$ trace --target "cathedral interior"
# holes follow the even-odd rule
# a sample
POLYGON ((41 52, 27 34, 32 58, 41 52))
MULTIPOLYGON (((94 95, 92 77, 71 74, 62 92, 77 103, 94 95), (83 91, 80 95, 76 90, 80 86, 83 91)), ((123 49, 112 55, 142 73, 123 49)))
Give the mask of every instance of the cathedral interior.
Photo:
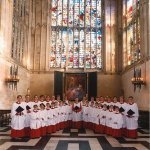
POLYGON ((149 135, 150 85, 150 0, 0 0, 0 93, 0 149, 19 150, 23 149, 50 150, 101 150, 146 150, 150 149, 149 135), (17 95, 22 95, 23 97, 28 94, 32 97, 35 95, 46 95, 55 96, 59 94, 61 98, 66 94, 67 88, 73 86, 73 76, 80 76, 80 82, 77 83, 78 88, 84 88, 86 96, 104 96, 117 97, 122 96, 126 99, 132 95, 139 108, 139 118, 138 139, 116 138, 101 134, 96 134, 92 131, 88 129, 65 129, 44 137, 37 139, 26 139, 12 140, 10 136, 10 112, 12 105, 16 100, 17 95))

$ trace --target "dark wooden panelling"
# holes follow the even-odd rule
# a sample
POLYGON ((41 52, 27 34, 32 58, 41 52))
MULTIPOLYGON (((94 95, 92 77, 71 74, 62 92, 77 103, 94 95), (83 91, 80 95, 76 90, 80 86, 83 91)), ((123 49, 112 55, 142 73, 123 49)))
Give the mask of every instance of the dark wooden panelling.
POLYGON ((139 126, 142 128, 149 129, 149 122, 150 112, 148 111, 139 110, 139 121, 138 119, 139 123, 139 126))

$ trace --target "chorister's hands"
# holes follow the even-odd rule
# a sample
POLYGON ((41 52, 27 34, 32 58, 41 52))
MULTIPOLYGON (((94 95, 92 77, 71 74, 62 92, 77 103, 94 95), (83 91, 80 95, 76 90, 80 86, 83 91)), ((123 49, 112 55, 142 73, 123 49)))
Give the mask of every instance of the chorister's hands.
POLYGON ((16 115, 20 115, 20 113, 16 113, 16 115))
POLYGON ((29 110, 27 110, 27 113, 31 113, 31 111, 29 110))
POLYGON ((15 114, 18 116, 19 114, 20 116, 25 114, 23 112, 19 112, 15 114))
POLYGON ((135 116, 127 115, 128 118, 133 118, 135 116))

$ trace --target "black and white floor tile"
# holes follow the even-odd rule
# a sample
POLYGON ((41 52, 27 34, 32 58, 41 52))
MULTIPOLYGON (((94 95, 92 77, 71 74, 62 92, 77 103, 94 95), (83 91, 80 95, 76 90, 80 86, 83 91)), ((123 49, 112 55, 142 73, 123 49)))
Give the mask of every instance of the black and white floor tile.
POLYGON ((108 136, 104 134, 95 134, 92 130, 84 129, 79 129, 81 130, 75 129, 67 129, 61 130, 53 134, 50 134, 45 137, 40 138, 36 139, 31 139, 27 138, 14 140, 10 138, 10 127, 2 127, 4 128, 0 128, 0 150, 150 150, 150 135, 148 130, 143 129, 139 129, 138 132, 138 138, 136 139, 120 138, 114 138, 110 136, 108 136))

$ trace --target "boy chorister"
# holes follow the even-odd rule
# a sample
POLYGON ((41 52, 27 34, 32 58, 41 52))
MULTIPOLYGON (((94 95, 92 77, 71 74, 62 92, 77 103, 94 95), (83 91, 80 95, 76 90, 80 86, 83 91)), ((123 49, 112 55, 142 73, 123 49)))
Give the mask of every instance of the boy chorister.
POLYGON ((65 107, 63 105, 63 101, 60 101, 59 106, 59 119, 60 129, 63 129, 65 126, 65 107))
POLYGON ((127 137, 130 138, 137 138, 137 132, 138 124, 138 120, 139 114, 137 105, 134 101, 132 96, 131 95, 128 99, 128 101, 126 113, 127 133, 127 137))
POLYGON ((66 109, 67 119, 67 127, 71 128, 72 124, 72 107, 71 102, 68 102, 68 105, 66 105, 66 109))
MULTIPOLYGON (((37 105, 39 107, 40 104, 39 99, 37 95, 35 95, 33 99, 33 105, 37 105)), ((33 108, 33 107, 32 106, 32 108, 33 108)))
POLYGON ((107 103, 106 101, 107 109, 109 109, 109 106, 114 104, 113 103, 111 100, 111 97, 107 97, 107 103))
POLYGON ((83 127, 86 128, 87 128, 88 122, 88 109, 89 109, 88 105, 88 101, 86 101, 84 106, 82 106, 82 112, 83 118, 82 116, 83 122, 83 127))
POLYGON ((96 133, 98 128, 97 126, 99 126, 99 112, 100 112, 98 100, 95 104, 95 107, 93 107, 93 114, 92 112, 93 118, 93 129, 96 133))
POLYGON ((31 129, 30 133, 31 131, 30 136, 32 138, 39 138, 41 135, 41 130, 40 132, 41 125, 40 116, 40 112, 37 104, 34 104, 33 107, 33 109, 30 115, 31 120, 30 121, 30 129, 31 129))
POLYGON ((114 105, 114 110, 116 106, 119 106, 119 103, 116 96, 114 96, 113 100, 112 105, 114 105))
POLYGON ((64 104, 67 105, 69 105, 69 102, 66 95, 64 99, 64 104))
POLYGON ((50 103, 46 103, 46 107, 47 117, 47 123, 46 127, 47 129, 47 133, 50 134, 52 133, 52 126, 53 122, 52 124, 53 118, 53 112, 51 108, 50 103))
POLYGON ((90 104, 88 110, 88 123, 87 128, 88 128, 92 130, 93 130, 93 126, 94 124, 93 123, 94 119, 95 119, 93 114, 94 110, 93 107, 94 109, 95 102, 94 101, 90 101, 92 102, 88 104, 90 104))
POLYGON ((105 133, 108 135, 112 135, 112 121, 114 114, 113 105, 110 105, 108 111, 107 109, 106 123, 106 129, 105 133))
POLYGON ((121 131, 123 123, 123 119, 122 115, 119 111, 119 107, 117 106, 116 105, 115 109, 112 119, 112 136, 115 137, 121 137, 122 131, 121 133, 122 129, 121 131))
POLYGON ((100 115, 100 125, 101 123, 100 133, 105 133, 106 127, 106 123, 107 109, 107 105, 105 104, 104 103, 103 108, 100 115))
POLYGON ((11 118, 12 116, 11 125, 11 137, 14 138, 20 138, 25 136, 25 130, 24 132, 25 126, 24 122, 25 122, 26 111, 25 102, 22 102, 22 96, 20 95, 17 96, 17 101, 14 103, 13 104, 11 111, 11 118))
MULTIPOLYGON (((55 133, 56 131, 57 118, 56 114, 55 103, 54 100, 51 104, 52 114, 50 118, 50 119, 53 119, 51 121, 52 133, 55 133), (52 117, 53 118, 51 118, 51 117, 52 117)), ((58 115, 58 114, 57 113, 57 115, 58 115)))
POLYGON ((104 97, 101 96, 100 99, 100 103, 103 105, 107 103, 107 101, 106 103, 104 97))
POLYGON ((122 115, 123 119, 122 133, 123 136, 126 136, 126 114, 127 104, 124 100, 124 97, 122 96, 120 96, 119 100, 119 104, 118 107, 119 105, 119 110, 122 115))
POLYGON ((51 100, 49 95, 47 95, 46 98, 45 103, 50 103, 51 105, 51 100))
POLYGON ((99 103, 98 106, 98 111, 97 109, 98 113, 97 117, 98 121, 97 124, 95 126, 95 132, 97 133, 101 133, 102 124, 101 126, 100 121, 100 120, 102 113, 102 107, 103 107, 101 103, 99 103))
POLYGON ((30 136, 30 114, 32 110, 33 104, 34 103, 30 101, 30 96, 28 95, 25 96, 26 112, 25 123, 25 134, 26 136, 30 136))
POLYGON ((39 106, 42 102, 45 106, 46 105, 45 96, 44 95, 40 95, 39 104, 39 106))
POLYGON ((56 117, 54 117, 56 129, 58 131, 60 128, 60 109, 58 101, 56 99, 55 104, 55 109, 53 110, 54 112, 54 116, 56 117))
POLYGON ((45 106, 42 102, 40 105, 39 116, 40 114, 41 129, 40 127, 41 136, 45 136, 46 134, 47 118, 47 110, 46 112, 45 106))
POLYGON ((82 109, 81 102, 80 103, 78 98, 76 98, 74 104, 73 102, 72 111, 73 111, 72 118, 73 116, 72 120, 73 122, 72 123, 73 127, 78 129, 82 127, 82 115, 81 117, 82 113, 82 109))
POLYGON ((63 113, 64 117, 64 124, 63 122, 64 126, 63 128, 68 128, 69 127, 68 122, 68 109, 70 108, 66 107, 69 105, 63 101, 62 104, 63 102, 64 115, 63 113))
POLYGON ((95 101, 94 98, 95 97, 91 97, 89 104, 90 107, 91 103, 93 103, 94 103, 94 104, 91 104, 94 106, 95 105, 95 101))

